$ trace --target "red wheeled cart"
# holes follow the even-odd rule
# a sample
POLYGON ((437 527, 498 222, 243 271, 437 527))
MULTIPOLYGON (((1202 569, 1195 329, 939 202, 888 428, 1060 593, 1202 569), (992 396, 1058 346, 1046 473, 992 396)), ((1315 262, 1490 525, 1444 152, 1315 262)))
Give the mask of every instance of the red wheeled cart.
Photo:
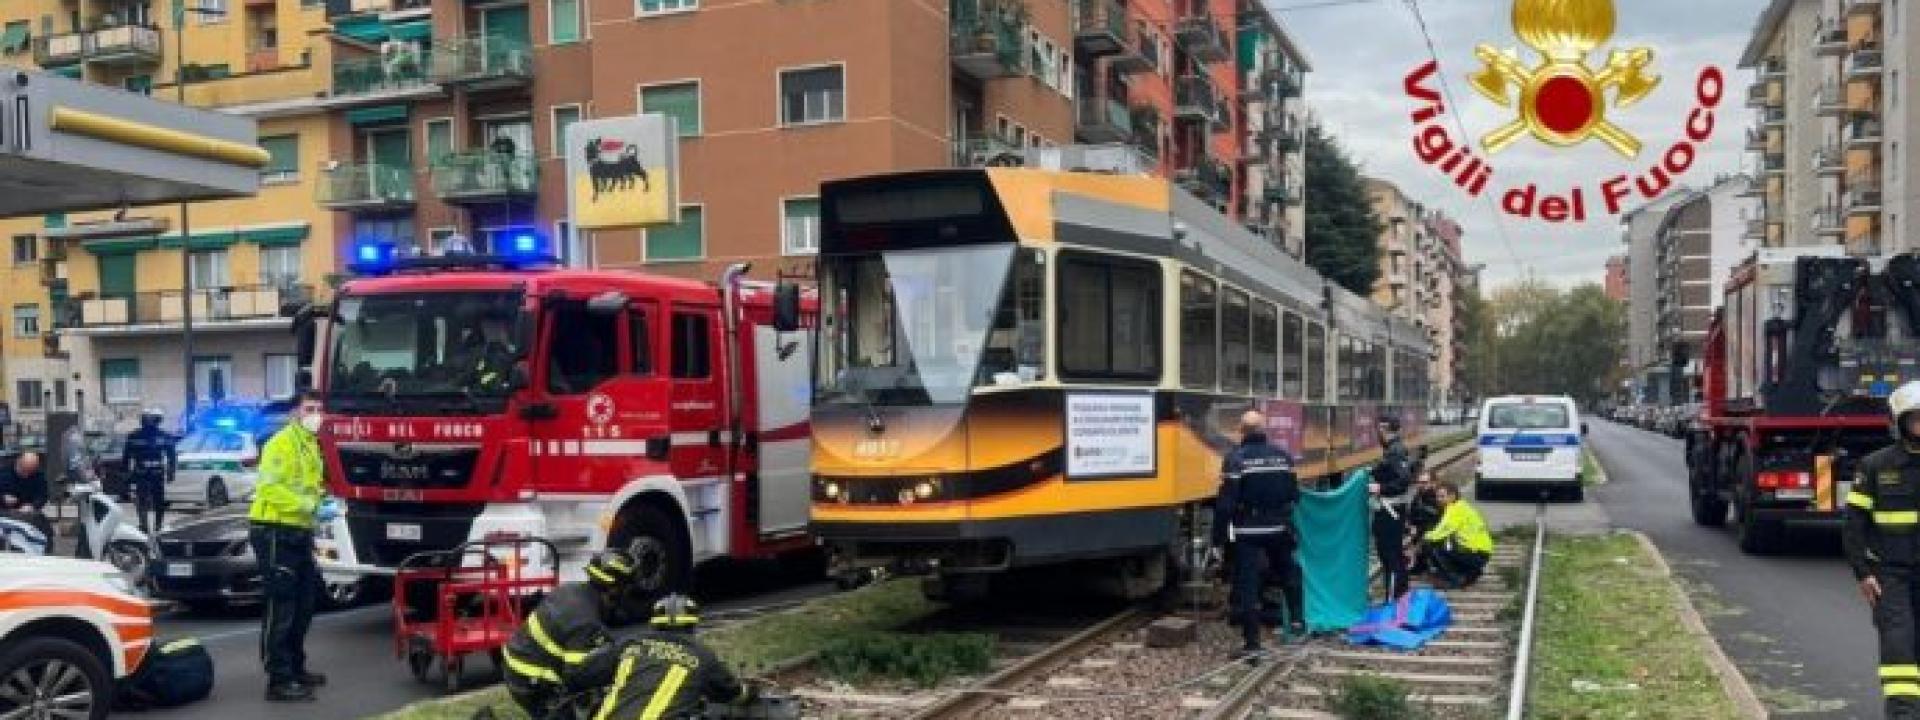
POLYGON ((532 602, 557 586, 556 550, 552 543, 542 538, 512 537, 467 542, 449 551, 416 553, 404 559, 396 569, 393 599, 396 625, 395 654, 406 661, 416 680, 426 681, 435 656, 439 657, 447 692, 459 690, 466 655, 487 652, 497 668, 502 665, 501 648, 515 634, 532 602), (529 567, 537 561, 542 568, 529 567))

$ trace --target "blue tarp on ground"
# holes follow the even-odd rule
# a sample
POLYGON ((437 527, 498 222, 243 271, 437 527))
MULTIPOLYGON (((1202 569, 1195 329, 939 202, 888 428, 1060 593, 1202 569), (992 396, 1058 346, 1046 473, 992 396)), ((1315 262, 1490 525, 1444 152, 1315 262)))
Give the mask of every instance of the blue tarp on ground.
POLYGON ((1416 650, 1450 626, 1452 621, 1450 607, 1443 596, 1429 588, 1417 588, 1407 593, 1397 602, 1381 604, 1368 609, 1363 620, 1348 630, 1348 642, 1357 645, 1378 645, 1400 650, 1416 650))
POLYGON ((1364 469, 1350 474, 1339 487, 1329 491, 1303 491, 1294 516, 1299 542, 1297 558, 1304 575, 1303 588, 1307 626, 1311 632, 1344 631, 1360 621, 1366 609, 1368 588, 1368 557, 1370 542, 1367 484, 1370 476, 1364 469))

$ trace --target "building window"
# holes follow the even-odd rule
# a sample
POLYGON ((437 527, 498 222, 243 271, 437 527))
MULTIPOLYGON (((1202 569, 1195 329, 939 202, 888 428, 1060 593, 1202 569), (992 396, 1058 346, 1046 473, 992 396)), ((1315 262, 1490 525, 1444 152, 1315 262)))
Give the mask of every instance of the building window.
POLYGON ((223 356, 208 356, 194 358, 193 366, 196 400, 201 399, 215 403, 223 401, 233 394, 232 382, 233 376, 231 358, 223 356))
POLYGON ((152 76, 145 74, 128 76, 123 81, 123 86, 125 90, 142 95, 146 95, 150 96, 152 93, 152 76))
POLYGON ((783 253, 790 255, 807 255, 816 254, 819 248, 820 214, 819 202, 817 198, 790 198, 783 201, 783 253))
POLYGON ((290 288, 298 283, 300 276, 302 252, 302 246, 298 245, 263 246, 260 250, 259 269, 261 284, 282 288, 290 288))
POLYGON ((225 249, 219 250, 197 251, 191 253, 191 269, 193 286, 198 289, 230 287, 231 283, 229 273, 228 254, 225 249))
POLYGON ((103 359, 100 364, 102 383, 103 397, 107 403, 127 403, 138 402, 142 396, 140 385, 140 369, 139 360, 135 358, 103 359))
POLYGON ((290 400, 294 395, 295 379, 297 368, 295 354, 266 354, 264 359, 265 393, 267 398, 273 400, 290 400))
POLYGON ((572 43, 581 40, 580 0, 549 0, 550 34, 550 42, 556 44, 572 43))
POLYGON ((30 234, 21 234, 12 236, 12 255, 14 264, 26 264, 36 262, 38 258, 37 236, 30 234))
POLYGON ((198 11, 196 14, 201 24, 213 24, 225 22, 227 18, 227 0, 197 0, 198 11))
POLYGON ((566 145, 566 132, 571 125, 581 120, 581 106, 576 104, 552 107, 552 134, 550 140, 550 156, 557 157, 565 157, 564 149, 566 145))
POLYGON ((844 121, 845 115, 844 66, 830 66, 804 69, 780 71, 780 82, 782 105, 782 122, 786 125, 800 125, 844 121))
POLYGON ((699 4, 697 0, 636 0, 637 14, 642 15, 696 10, 699 4))
POLYGON ((298 181, 299 153, 298 136, 287 135, 261 138, 259 142, 261 148, 267 151, 270 157, 266 165, 261 168, 261 183, 266 184, 292 183, 298 181))
POLYGON ((16 381, 16 397, 21 410, 44 410, 43 382, 36 379, 23 379, 16 381))
POLYGON ((39 316, 40 308, 38 304, 23 304, 13 306, 13 336, 17 338, 33 338, 38 336, 40 332, 39 316))
POLYGON ((702 208, 698 206, 682 206, 680 213, 680 220, 677 224, 648 229, 645 233, 645 260, 649 262, 696 260, 704 257, 704 233, 702 208))
POLYGON ((429 163, 435 162, 452 153, 454 145, 452 120, 448 118, 437 118, 425 121, 425 146, 426 158, 429 163))
POLYGON ((31 48, 31 21, 25 20, 6 22, 4 29, 4 34, 0 34, 0 54, 11 55, 22 54, 31 48))
POLYGON ((702 132, 702 121, 700 103, 700 84, 696 81, 684 82, 643 87, 640 92, 640 111, 646 113, 660 113, 677 120, 679 137, 699 136, 702 132))

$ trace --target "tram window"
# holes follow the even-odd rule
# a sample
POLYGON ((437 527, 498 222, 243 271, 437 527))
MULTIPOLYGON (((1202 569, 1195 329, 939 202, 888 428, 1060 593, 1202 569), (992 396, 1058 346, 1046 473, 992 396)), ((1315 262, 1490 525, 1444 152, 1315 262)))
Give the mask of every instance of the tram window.
POLYGON ((1278 324, 1277 311, 1273 303, 1257 302, 1252 311, 1252 340, 1253 344, 1252 389, 1257 397, 1268 398, 1276 396, 1278 388, 1278 324))
POLYGON ((1183 385, 1193 388, 1212 388, 1217 381, 1218 369, 1217 290, 1212 280, 1190 272, 1183 272, 1181 286, 1181 376, 1183 385))
POLYGON ((1059 261, 1059 307, 1060 367, 1063 375, 1077 379, 1112 379, 1157 380, 1160 372, 1160 324, 1161 291, 1159 269, 1150 263, 1069 254, 1059 261))
POLYGON ((1286 312, 1282 318, 1281 335, 1282 367, 1281 372, 1282 393, 1284 397, 1297 400, 1303 398, 1305 372, 1304 363, 1305 357, 1302 321, 1301 316, 1293 312, 1286 312))
POLYGON ((1326 352, 1325 329, 1320 323, 1310 323, 1307 327, 1305 361, 1303 365, 1306 381, 1306 401, 1312 403, 1324 403, 1326 396, 1326 352))
POLYGON ((1221 317, 1222 361, 1224 372, 1222 391, 1230 393, 1245 393, 1249 391, 1251 376, 1249 299, 1245 293, 1230 288, 1222 291, 1221 317))
POLYGON ((1358 386, 1355 373, 1361 369, 1356 344, 1353 339, 1343 333, 1336 333, 1336 385, 1335 389, 1337 401, 1342 404, 1351 403, 1358 398, 1358 386))
POLYGON ((981 359, 979 372, 982 384, 998 383, 1001 378, 1013 378, 1023 381, 1033 381, 1045 378, 1045 334, 1043 325, 1044 265, 1037 260, 1038 252, 1023 252, 1017 255, 981 359))

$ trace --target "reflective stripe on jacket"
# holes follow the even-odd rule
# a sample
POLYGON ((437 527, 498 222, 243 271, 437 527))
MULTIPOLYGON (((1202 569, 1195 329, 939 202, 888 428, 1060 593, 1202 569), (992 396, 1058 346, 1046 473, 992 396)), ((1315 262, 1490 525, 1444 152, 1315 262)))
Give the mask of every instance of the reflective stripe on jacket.
POLYGON ((1443 542, 1451 537, 1464 549, 1474 552, 1491 554, 1493 547, 1493 541, 1479 512, 1463 499, 1457 498, 1443 511, 1439 524, 1424 537, 1430 542, 1443 542))
POLYGON ((249 512, 251 521, 310 530, 315 522, 314 513, 325 493, 324 466, 316 436, 297 422, 290 422, 267 442, 261 453, 259 474, 249 512))

